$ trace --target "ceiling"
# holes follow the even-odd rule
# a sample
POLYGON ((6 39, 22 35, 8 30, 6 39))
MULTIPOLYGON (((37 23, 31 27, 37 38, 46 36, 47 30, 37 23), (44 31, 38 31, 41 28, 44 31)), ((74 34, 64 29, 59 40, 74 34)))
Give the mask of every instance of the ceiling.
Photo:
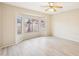
POLYGON ((48 3, 46 2, 4 2, 4 3, 12 5, 19 7, 20 7, 33 10, 38 11, 49 14, 54 14, 64 12, 70 10, 79 8, 79 2, 60 2, 58 3, 64 7, 60 9, 57 9, 57 12, 52 12, 46 11, 48 12, 45 11, 46 7, 41 7, 44 6, 48 6, 48 3))

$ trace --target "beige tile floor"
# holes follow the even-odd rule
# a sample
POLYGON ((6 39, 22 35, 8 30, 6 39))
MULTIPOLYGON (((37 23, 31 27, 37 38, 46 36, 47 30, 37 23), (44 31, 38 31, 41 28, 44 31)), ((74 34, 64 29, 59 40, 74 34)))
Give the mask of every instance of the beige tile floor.
POLYGON ((79 42, 76 42, 68 40, 62 39, 55 37, 38 37, 40 38, 35 38, 27 40, 24 41, 16 45, 5 48, 0 50, 0 55, 3 56, 78 56, 79 54, 79 42))

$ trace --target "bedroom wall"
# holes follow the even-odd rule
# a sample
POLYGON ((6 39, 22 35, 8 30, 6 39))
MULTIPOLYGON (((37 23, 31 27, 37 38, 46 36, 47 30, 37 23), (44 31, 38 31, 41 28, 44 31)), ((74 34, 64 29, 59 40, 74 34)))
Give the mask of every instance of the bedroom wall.
POLYGON ((52 16, 54 15, 49 15, 49 17, 48 24, 49 22, 48 31, 48 36, 52 36, 52 29, 53 31, 52 26, 52 16))
POLYGON ((5 46, 13 45, 15 42, 15 12, 14 8, 12 8, 9 6, 2 4, 1 3, 2 11, 2 47, 7 47, 5 46))
MULTIPOLYGON (((48 36, 50 34, 49 30, 50 31, 49 27, 50 29, 49 25, 50 26, 49 20, 49 16, 50 15, 39 12, 31 10, 21 8, 9 5, 8 4, 0 3, 0 5, 2 8, 1 7, 2 11, 1 10, 3 18, 2 20, 2 24, 3 28, 2 27, 3 32, 2 30, 3 35, 3 39, 1 40, 3 40, 2 45, 4 47, 9 46, 14 44, 16 40, 17 42, 18 40, 18 42, 21 41, 21 40, 30 38, 40 36, 40 35, 44 36, 48 36), (17 40, 16 39, 16 16, 20 15, 24 15, 23 14, 36 16, 43 17, 47 18, 47 26, 46 31, 42 32, 43 33, 39 32, 25 33, 24 33, 21 35, 20 36, 21 39, 19 40, 19 36, 17 39, 17 40)), ((0 14, 1 14, 1 13, 0 12, 0 14)))
POLYGON ((53 15, 52 19, 53 21, 52 20, 53 25, 52 23, 52 30, 53 28, 52 33, 53 35, 58 37, 71 40, 79 42, 79 9, 76 9, 72 10, 60 13, 59 14, 53 15))
POLYGON ((1 23, 2 22, 1 19, 2 16, 1 15, 2 14, 1 11, 1 5, 0 7, 0 47, 1 45, 2 39, 1 41, 2 37, 2 33, 1 28, 2 28, 1 23))

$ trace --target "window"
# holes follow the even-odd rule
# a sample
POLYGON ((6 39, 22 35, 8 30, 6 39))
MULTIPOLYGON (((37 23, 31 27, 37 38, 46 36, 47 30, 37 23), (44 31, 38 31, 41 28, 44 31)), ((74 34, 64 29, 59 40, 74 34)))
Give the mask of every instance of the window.
POLYGON ((22 33, 22 28, 23 28, 23 31, 24 33, 27 33, 27 32, 40 32, 40 31, 44 31, 45 30, 45 26, 46 24, 45 22, 44 19, 40 18, 37 17, 37 18, 36 17, 31 17, 31 16, 22 16, 22 17, 17 17, 17 33, 20 34, 22 33), (23 24, 22 23, 23 23, 23 24), (23 27, 22 26, 23 26, 23 27))
POLYGON ((18 16, 17 19, 17 34, 21 34, 22 32, 22 17, 18 16))

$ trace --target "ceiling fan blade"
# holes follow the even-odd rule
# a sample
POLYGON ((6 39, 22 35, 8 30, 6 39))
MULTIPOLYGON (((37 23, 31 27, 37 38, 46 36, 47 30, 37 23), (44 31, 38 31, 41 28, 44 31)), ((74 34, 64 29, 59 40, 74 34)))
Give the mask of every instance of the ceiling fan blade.
POLYGON ((64 8, 61 6, 51 6, 54 8, 64 8))

